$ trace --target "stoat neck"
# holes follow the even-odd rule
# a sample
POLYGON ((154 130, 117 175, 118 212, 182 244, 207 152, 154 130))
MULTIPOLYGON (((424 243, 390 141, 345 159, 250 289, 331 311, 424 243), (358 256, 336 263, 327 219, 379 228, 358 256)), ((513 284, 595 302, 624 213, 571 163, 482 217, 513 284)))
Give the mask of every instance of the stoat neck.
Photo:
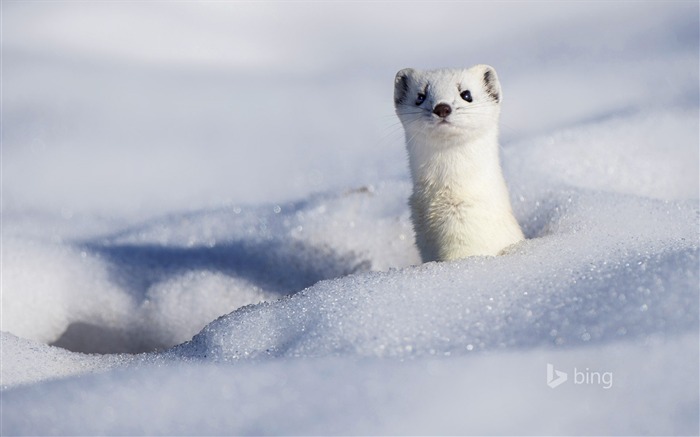
POLYGON ((468 202, 483 203, 510 208, 509 199, 500 164, 498 140, 498 132, 496 128, 474 139, 459 137, 439 141, 433 136, 414 137, 408 146, 411 173, 415 189, 426 193, 449 190, 457 197, 468 202))

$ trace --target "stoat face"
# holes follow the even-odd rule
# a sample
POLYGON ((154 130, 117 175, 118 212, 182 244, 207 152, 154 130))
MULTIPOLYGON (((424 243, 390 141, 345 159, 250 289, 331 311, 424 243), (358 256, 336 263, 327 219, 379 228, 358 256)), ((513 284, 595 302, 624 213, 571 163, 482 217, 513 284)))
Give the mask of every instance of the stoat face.
POLYGON ((468 69, 447 69, 424 71, 408 68, 398 72, 395 79, 394 99, 396 112, 404 127, 409 145, 413 140, 428 137, 431 143, 438 142, 442 139, 447 143, 452 139, 475 139, 487 132, 497 129, 502 97, 500 84, 495 69, 487 65, 477 65, 468 69))

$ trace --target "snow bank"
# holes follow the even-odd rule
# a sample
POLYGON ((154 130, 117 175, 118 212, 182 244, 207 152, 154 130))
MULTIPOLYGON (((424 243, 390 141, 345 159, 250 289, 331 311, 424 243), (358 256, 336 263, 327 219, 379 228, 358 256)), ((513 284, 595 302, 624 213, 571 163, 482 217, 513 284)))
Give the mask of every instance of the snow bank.
POLYGON ((191 343, 180 348, 183 353, 225 359, 264 355, 280 356, 321 356, 331 354, 353 354, 365 356, 398 356, 464 354, 474 350, 547 345, 578 345, 658 334, 692 331, 697 328, 697 314, 686 309, 698 307, 698 213, 696 203, 672 203, 596 194, 563 192, 534 202, 535 208, 525 219, 526 228, 537 236, 515 248, 509 256, 474 258, 452 263, 434 263, 385 272, 362 274, 322 282, 291 297, 231 314, 208 325, 191 343))
POLYGON ((323 280, 373 268, 385 269, 392 265, 407 265, 418 260, 405 207, 406 184, 398 184, 381 196, 366 190, 333 196, 313 196, 307 201, 282 205, 239 207, 173 215, 107 236, 65 244, 58 244, 19 239, 6 239, 3 250, 7 256, 3 305, 7 312, 3 320, 3 328, 22 337, 85 352, 135 352, 166 348, 188 340, 212 320, 243 306, 293 293, 323 280), (26 308, 33 317, 28 318, 21 308, 26 308))

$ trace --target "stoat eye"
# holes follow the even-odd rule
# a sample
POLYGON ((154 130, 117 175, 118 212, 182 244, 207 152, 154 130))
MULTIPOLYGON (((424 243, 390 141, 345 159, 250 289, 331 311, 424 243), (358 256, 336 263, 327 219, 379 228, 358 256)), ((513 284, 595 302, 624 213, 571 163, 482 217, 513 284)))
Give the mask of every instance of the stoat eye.
POLYGON ((425 100, 426 99, 426 95, 422 93, 418 93, 418 95, 415 104, 418 106, 422 104, 425 100))
POLYGON ((466 101, 468 102, 472 102, 473 100, 471 93, 469 90, 464 90, 466 91, 461 92, 460 96, 466 101))

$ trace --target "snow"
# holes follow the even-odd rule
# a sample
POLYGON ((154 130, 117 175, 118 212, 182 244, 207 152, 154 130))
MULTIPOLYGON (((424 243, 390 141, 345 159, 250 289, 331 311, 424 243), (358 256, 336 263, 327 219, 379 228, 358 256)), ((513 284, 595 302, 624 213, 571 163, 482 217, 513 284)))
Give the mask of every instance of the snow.
POLYGON ((560 434, 562 429, 573 429, 582 434, 640 434, 693 433, 691 424, 697 412, 697 395, 690 382, 697 382, 697 363, 674 359, 674 355, 695 346, 694 334, 651 346, 607 345, 590 350, 556 351, 535 350, 502 352, 494 354, 404 361, 331 357, 264 361, 246 361, 236 364, 208 362, 155 364, 83 377, 79 380, 60 380, 6 393, 4 412, 10 430, 28 430, 40 434, 76 435, 128 434, 167 435, 189 434, 244 435, 386 434, 411 435, 511 434, 516 430, 534 434, 560 434), (596 364, 616 373, 609 391, 599 387, 564 385, 553 390, 544 384, 544 363, 550 360, 566 370, 596 364), (678 376, 661 381, 658 376, 666 372, 678 376))
POLYGON ((692 2, 634 3, 446 3, 436 7, 418 3, 75 3, 3 3, 1 430, 3 435, 382 434, 410 435, 473 434, 698 434, 699 424, 700 299, 699 200, 698 5, 692 2), (486 62, 495 66, 503 83, 502 159, 515 213, 528 238, 505 255, 420 265, 406 203, 411 189, 400 126, 392 111, 392 75, 402 67, 466 66, 486 62), (547 363, 568 374, 568 381, 553 390, 546 382, 547 363), (440 28, 460 33, 467 25, 469 38, 446 38, 440 28), (603 372, 612 375, 610 388, 594 381, 603 372))

